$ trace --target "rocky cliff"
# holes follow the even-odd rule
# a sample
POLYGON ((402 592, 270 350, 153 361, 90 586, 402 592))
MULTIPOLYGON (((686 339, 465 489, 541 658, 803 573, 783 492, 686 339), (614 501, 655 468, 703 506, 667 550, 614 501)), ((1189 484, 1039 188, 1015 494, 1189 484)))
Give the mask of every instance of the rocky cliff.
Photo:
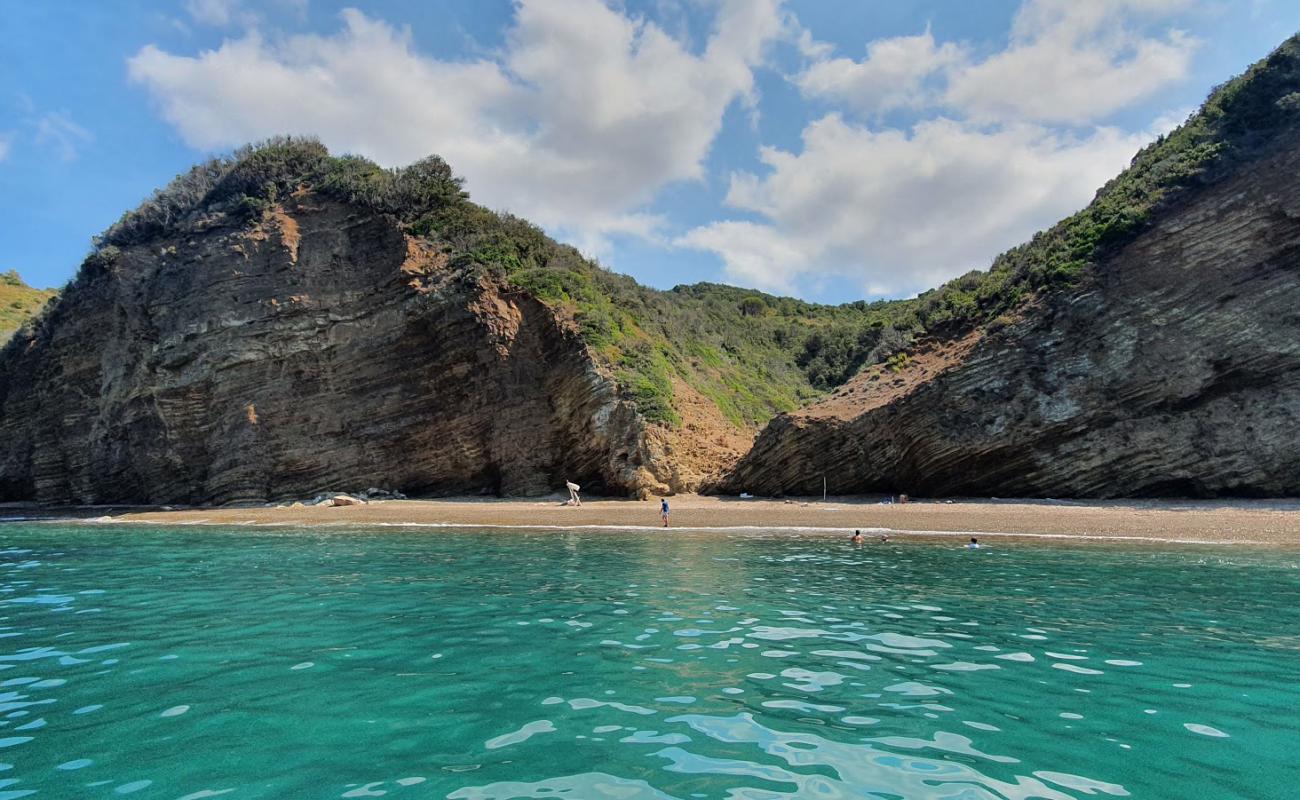
POLYGON ((528 294, 508 290, 481 272, 451 265, 442 249, 407 233, 394 217, 305 189, 266 210, 251 225, 232 213, 201 211, 147 242, 108 250, 88 260, 75 282, 41 322, 20 332, 0 357, 0 498, 62 503, 257 501, 376 486, 416 493, 536 493, 554 490, 567 477, 594 491, 625 493, 664 486, 641 418, 591 356, 572 324, 528 294))
POLYGON ((1199 113, 1146 148, 1082 210, 976 271, 910 300, 825 306, 707 283, 659 292, 602 269, 523 221, 473 205, 446 163, 435 156, 394 171, 353 156, 332 156, 314 139, 276 139, 194 167, 104 232, 72 283, 0 349, 0 500, 93 503, 210 503, 276 500, 372 486, 415 494, 540 494, 574 480, 593 492, 639 495, 698 489, 769 494, 833 492, 1103 497, 1300 494, 1300 48, 1295 37, 1249 71, 1216 89, 1199 113))
POLYGON ((1137 237, 1099 261, 1077 289, 1041 298, 998 326, 920 347, 905 361, 864 371, 825 401, 772 421, 748 454, 716 489, 727 492, 812 494, 821 492, 824 475, 831 493, 899 492, 925 496, 970 495, 1058 497, 1300 495, 1300 146, 1300 134, 1293 126, 1206 187, 1185 193, 1162 209, 1137 237))

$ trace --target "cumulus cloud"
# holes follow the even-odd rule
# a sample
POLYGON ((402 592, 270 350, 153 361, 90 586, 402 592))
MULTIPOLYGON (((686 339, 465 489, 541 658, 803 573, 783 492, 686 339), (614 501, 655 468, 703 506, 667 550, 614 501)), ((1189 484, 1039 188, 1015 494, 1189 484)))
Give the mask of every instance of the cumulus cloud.
POLYGON ((1169 30, 1154 36, 1143 32, 1144 24, 1184 9, 1190 0, 1026 0, 1014 18, 1008 46, 982 59, 973 58, 970 47, 954 42, 937 43, 929 29, 919 35, 880 39, 867 43, 867 57, 859 61, 805 48, 812 62, 794 81, 806 96, 835 100, 867 115, 899 108, 942 104, 958 115, 986 122, 1000 121, 1087 124, 1152 95, 1186 75, 1198 41, 1178 30, 1169 30))
POLYGON ((410 33, 354 10, 343 11, 343 29, 332 35, 301 35, 272 40, 253 32, 195 56, 174 54, 149 44, 128 61, 129 75, 148 89, 164 116, 190 145, 203 149, 223 148, 279 133, 317 134, 334 150, 361 153, 387 165, 404 164, 434 152, 445 157, 461 175, 478 202, 514 211, 598 248, 610 233, 648 234, 659 221, 639 211, 665 184, 703 177, 702 165, 727 108, 735 101, 752 102, 754 69, 765 45, 786 30, 779 0, 727 0, 720 5, 709 40, 698 54, 653 22, 623 14, 596 0, 521 0, 501 54, 472 61, 440 60, 416 50, 410 33))
MULTIPOLYGON (((146 45, 128 61, 129 75, 149 92, 163 116, 189 145, 206 150, 223 149, 278 133, 317 134, 336 152, 356 152, 394 166, 437 152, 464 176, 477 201, 526 216, 593 253, 606 252, 611 237, 631 235, 661 242, 673 221, 646 210, 666 185, 707 180, 706 161, 728 109, 736 104, 760 111, 754 75, 772 42, 782 41, 805 63, 791 78, 802 94, 837 110, 805 125, 798 149, 764 148, 760 168, 732 174, 726 203, 738 212, 671 237, 674 245, 717 253, 731 280, 796 293, 824 274, 845 275, 873 294, 906 294, 988 263, 994 255, 1087 203, 1095 189, 1120 170, 1151 132, 1126 132, 1106 125, 1113 113, 1147 99, 1185 75, 1197 43, 1167 23, 1192 0, 1026 0, 1016 14, 1005 46, 992 54, 981 44, 938 40, 931 31, 865 42, 865 51, 845 57, 798 25, 779 0, 715 0, 710 34, 692 44, 685 0, 659 0, 660 23, 627 12, 614 0, 518 0, 501 48, 487 55, 450 59, 419 51, 410 31, 356 10, 345 10, 335 32, 285 36, 269 32, 240 0, 188 0, 195 21, 248 30, 211 50, 184 54, 146 45), (879 127, 901 110, 910 122, 900 129, 879 127)), ((1163 131, 1175 119, 1154 122, 1163 131)))
POLYGON ((923 122, 910 131, 869 129, 832 114, 810 124, 803 132, 802 150, 797 153, 766 147, 760 157, 770 172, 762 176, 744 172, 733 175, 727 201, 731 206, 760 215, 765 221, 722 221, 699 227, 678 238, 677 245, 716 252, 734 280, 773 290, 790 291, 809 275, 837 273, 856 279, 868 294, 889 295, 915 292, 973 268, 985 268, 995 254, 1085 205, 1098 187, 1124 167, 1147 136, 1102 127, 1084 136, 1065 134, 1034 124, 1010 125, 991 131, 945 117, 923 122))
MULTIPOLYGON (((923 34, 875 40, 867 45, 867 57, 861 61, 844 58, 825 58, 817 60, 794 80, 804 94, 841 102, 865 114, 873 114, 903 107, 923 105, 930 101, 927 80, 964 61, 966 57, 963 46, 953 43, 937 44, 930 31, 926 30, 923 34)), ((816 54, 816 50, 806 48, 805 52, 816 54)))
POLYGON ((1195 43, 1177 30, 1151 35, 1145 30, 1186 6, 1187 0, 1026 0, 1015 16, 1006 48, 977 58, 971 45, 937 42, 931 33, 872 41, 863 60, 837 57, 802 40, 811 65, 792 79, 805 96, 838 102, 845 112, 825 116, 805 126, 799 153, 766 147, 759 156, 768 171, 734 173, 726 203, 755 217, 701 225, 675 239, 678 246, 716 252, 732 279, 777 291, 796 291, 823 273, 855 278, 869 295, 913 293, 974 268, 986 268, 994 256, 1087 204, 1097 188, 1125 167, 1140 145, 1175 126, 1186 110, 1160 116, 1147 131, 1127 132, 1100 123, 1111 114, 1153 94, 1185 76, 1195 43), (902 129, 872 127, 882 112, 908 107, 916 121, 902 129))
POLYGON ((987 120, 1032 120, 1050 123, 1082 124, 1097 120, 1152 95, 1186 75, 1197 41, 1179 30, 1170 30, 1159 36, 1143 35, 1140 22, 1181 10, 1187 0, 1030 0, 1021 8, 1014 21, 1009 48, 953 73, 945 97, 946 103, 972 117, 987 120))

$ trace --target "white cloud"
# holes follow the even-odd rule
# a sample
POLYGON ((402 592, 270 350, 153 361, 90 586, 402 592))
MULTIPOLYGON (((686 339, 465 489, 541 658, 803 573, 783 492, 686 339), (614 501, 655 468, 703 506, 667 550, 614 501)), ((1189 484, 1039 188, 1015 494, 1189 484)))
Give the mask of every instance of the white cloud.
POLYGON ((1198 41, 1175 29, 1154 37, 1143 32, 1143 25, 1186 9, 1191 0, 1026 0, 1015 16, 1007 47, 981 60, 973 58, 968 46, 953 42, 937 43, 928 29, 922 34, 869 41, 866 59, 832 58, 824 46, 803 48, 812 64, 794 79, 804 95, 838 101, 866 116, 897 108, 943 105, 962 116, 985 122, 1001 121, 1088 124, 1150 96, 1186 75, 1198 41))
POLYGON ((12 134, 0 134, 0 161, 6 160, 10 152, 12 141, 12 134))
POLYGON ((242 0, 191 0, 191 13, 213 25, 244 25, 250 32, 191 56, 147 46, 129 60, 129 75, 148 90, 166 120, 195 148, 219 150, 278 133, 318 134, 335 152, 356 152, 395 166, 438 152, 463 176, 477 201, 526 216, 596 254, 606 254, 611 236, 630 235, 658 241, 669 222, 645 209, 668 184, 705 180, 705 162, 727 109, 737 102, 759 113, 754 74, 769 43, 782 40, 808 64, 792 78, 803 94, 842 109, 806 125, 797 153, 768 147, 759 154, 766 170, 733 174, 727 203, 745 216, 698 226, 675 239, 675 244, 717 253, 733 281, 796 292, 826 274, 847 276, 873 294, 899 294, 924 288, 972 268, 986 267, 993 256, 1084 205, 1146 139, 1176 122, 1163 116, 1145 133, 1127 133, 1101 124, 1113 113, 1152 97, 1185 74, 1196 43, 1167 23, 1192 0, 1026 0, 1016 15, 1005 48, 990 54, 974 43, 938 41, 930 31, 868 42, 862 59, 838 56, 781 9, 781 0, 715 0, 712 31, 703 42, 690 43, 685 9, 695 0, 657 0, 665 22, 656 23, 623 11, 616 0, 519 0, 500 49, 477 58, 445 59, 417 50, 410 31, 349 9, 336 33, 278 37, 245 20, 242 0), (884 113, 904 109, 912 120, 904 130, 875 127, 884 113))
POLYGON ((1176 29, 1157 37, 1141 33, 1140 22, 1182 10, 1187 0, 1028 0, 1014 20, 1010 44, 1005 50, 953 73, 944 98, 948 105, 976 119, 1081 124, 1092 122, 1150 96, 1186 76, 1197 41, 1176 29))
POLYGON ((66 112, 46 112, 34 121, 37 143, 53 148, 63 161, 72 161, 78 157, 80 147, 93 141, 94 137, 89 131, 74 122, 66 112))
POLYGON ((728 277, 742 286, 751 286, 774 292, 794 293, 796 286, 796 279, 814 271, 825 272, 808 259, 816 254, 815 248, 808 248, 809 243, 796 236, 788 236, 773 225, 746 221, 720 221, 692 229, 674 242, 678 246, 713 252, 723 259, 728 277))
POLYGON ((771 172, 761 177, 747 172, 733 175, 727 203, 762 216, 763 222, 722 221, 696 228, 677 240, 677 245, 717 252, 733 280, 786 292, 811 275, 837 273, 855 279, 872 294, 912 293, 974 268, 985 268, 996 254, 1085 205, 1098 187, 1124 167, 1148 136, 1102 127, 1080 138, 1028 123, 988 130, 944 117, 921 123, 912 131, 872 130, 831 115, 811 123, 803 132, 803 148, 798 154, 768 147, 760 156, 771 172))
POLYGON ((931 33, 871 41, 862 61, 835 56, 806 35, 798 41, 810 65, 792 79, 804 96, 833 101, 863 120, 877 120, 883 112, 907 107, 913 119, 906 128, 881 128, 832 113, 805 126, 798 153, 767 147, 759 153, 767 172, 733 174, 727 204, 753 217, 701 225, 676 238, 676 245, 717 253, 731 279, 779 291, 794 291, 830 273, 849 277, 870 294, 898 295, 922 290, 974 268, 986 268, 994 256, 1087 204, 1099 187, 1124 168, 1141 144, 1181 123, 1186 110, 1163 113, 1146 131, 1126 132, 1099 123, 1111 114, 1147 98, 1186 75, 1195 42, 1175 30, 1148 32, 1188 6, 1189 0, 1026 0, 1015 16, 1005 49, 977 58, 974 45, 936 41, 931 33))
POLYGON ((128 61, 131 78, 145 85, 186 142, 201 149, 225 148, 278 133, 318 134, 333 150, 361 153, 389 165, 406 163, 432 153, 443 155, 466 180, 477 201, 513 211, 553 229, 571 233, 598 249, 603 235, 615 232, 647 233, 657 219, 636 212, 665 184, 704 177, 702 164, 729 104, 753 98, 753 70, 766 43, 786 32, 778 0, 726 0, 718 9, 712 34, 698 55, 654 23, 617 12, 598 0, 522 0, 500 57, 470 61, 443 61, 416 51, 410 34, 354 10, 343 11, 344 28, 333 36, 301 35, 272 41, 254 32, 194 56, 176 55, 148 45, 128 61))
MULTIPOLYGON (((818 59, 794 80, 805 95, 838 101, 868 115, 903 107, 924 105, 933 100, 927 89, 927 80, 965 60, 964 48, 954 43, 937 44, 930 31, 926 30, 923 34, 877 40, 867 44, 867 58, 859 62, 846 58, 818 59)), ((816 54, 816 50, 807 47, 804 52, 816 54)))

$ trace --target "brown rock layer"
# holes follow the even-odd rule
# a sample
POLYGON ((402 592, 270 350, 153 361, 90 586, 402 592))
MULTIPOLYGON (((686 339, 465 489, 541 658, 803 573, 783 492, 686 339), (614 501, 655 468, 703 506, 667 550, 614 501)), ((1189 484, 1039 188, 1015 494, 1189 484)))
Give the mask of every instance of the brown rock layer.
POLYGON ((415 493, 535 494, 555 490, 568 477, 590 490, 623 493, 665 488, 649 452, 642 420, 594 361, 570 325, 537 300, 449 266, 441 253, 405 235, 394 219, 306 192, 271 212, 252 231, 221 214, 209 215, 170 236, 88 264, 44 323, 17 336, 0 356, 0 499, 62 503, 259 501, 375 486, 415 493))
POLYGON ((752 450, 714 490, 725 492, 814 494, 822 491, 824 475, 831 493, 902 492, 928 496, 969 495, 1070 497, 1264 495, 1300 495, 1300 171, 1300 141, 1290 135, 1264 157, 1161 213, 1153 226, 1097 267, 1087 287, 1030 310, 1016 323, 986 335, 953 359, 922 358, 923 375, 862 374, 824 406, 777 417, 760 436, 752 450))

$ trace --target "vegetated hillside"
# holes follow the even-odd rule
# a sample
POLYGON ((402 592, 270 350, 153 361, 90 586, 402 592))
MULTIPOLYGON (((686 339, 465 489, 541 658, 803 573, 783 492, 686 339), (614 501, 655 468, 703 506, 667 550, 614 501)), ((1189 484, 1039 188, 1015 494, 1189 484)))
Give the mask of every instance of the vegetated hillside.
POLYGON ((587 263, 528 258, 532 248, 519 248, 518 231, 504 235, 504 252, 489 247, 481 261, 544 299, 572 309, 587 340, 612 363, 648 418, 672 425, 679 421, 673 404, 672 377, 678 377, 713 401, 734 424, 764 423, 774 412, 792 410, 840 386, 865 368, 877 365, 895 375, 910 359, 914 344, 954 341, 975 330, 1005 326, 1036 300, 1080 288, 1099 263, 1147 229, 1157 211, 1192 190, 1214 183, 1238 164, 1249 160, 1290 125, 1300 104, 1300 81, 1296 66, 1300 40, 1294 37, 1244 74, 1215 89, 1198 114, 1136 154, 1129 168, 1102 187, 1088 207, 996 258, 988 271, 974 271, 909 300, 824 306, 706 283, 661 293, 587 263))
MULTIPOLYGON (((1125 419, 1180 435, 1135 446, 1132 434, 1102 444, 1111 458, 1147 469, 1130 491, 1150 491, 1175 449, 1211 471, 1226 464, 1187 444, 1182 426, 1216 424, 1237 438, 1215 444, 1234 458, 1247 443, 1278 442, 1279 418, 1239 415, 1246 426, 1190 410, 1244 400, 1230 380, 1249 380, 1260 403, 1288 410, 1278 376, 1289 371, 1287 300, 1295 167, 1286 158, 1300 101, 1295 39, 1216 92, 1185 126, 1148 147, 1082 211, 996 259, 990 271, 971 273, 912 300, 824 306, 706 283, 660 293, 602 269, 525 221, 474 205, 447 164, 435 156, 394 171, 355 156, 332 156, 314 139, 279 138, 194 167, 104 232, 72 283, 0 352, 0 498, 92 502, 249 500, 375 485, 415 492, 537 493, 573 478, 595 490, 635 494, 692 489, 723 471, 722 488, 797 492, 830 463, 859 477, 852 489, 875 489, 903 473, 914 487, 1115 493, 1098 466, 1079 484, 1052 482, 1065 473, 1040 467, 1061 450, 1048 446, 1125 419), (1092 328, 1118 338, 1103 345, 1121 358, 1135 337, 1151 355, 1163 330, 1201 348, 1111 364, 1101 393, 1087 389, 1095 354, 1053 345, 1096 346, 1092 328), (1223 308, 1196 309, 1198 280, 1216 261, 1249 271, 1215 276, 1223 308), (1257 238, 1245 239, 1192 209, 1219 208, 1257 238), (1173 366, 1210 377, 1175 396, 1154 390, 1181 387, 1173 366), (972 362, 985 365, 960 387, 946 378, 972 362), (778 415, 738 469, 753 430, 778 415), (1113 379, 1126 369, 1150 376, 1137 388, 1113 379), (1207 335, 1234 342, 1218 359, 1207 335), (877 409, 869 424, 839 425, 877 409), (1242 336, 1267 343, 1254 357, 1242 336), (985 470, 979 481, 962 480, 974 464, 985 470), (1160 327, 1185 318, 1200 328, 1160 327), (1046 426, 1061 409, 1080 409, 1046 426), (1150 262, 1125 261, 1140 249, 1150 262)), ((1233 475, 1185 477, 1187 492, 1253 491, 1268 484, 1258 471, 1236 468, 1233 475)))
POLYGON ((569 305, 583 324, 584 336, 613 362, 649 418, 675 423, 670 377, 678 375, 717 404, 731 421, 750 424, 765 422, 774 411, 788 411, 842 385, 869 366, 897 375, 913 356, 916 342, 930 345, 959 339, 985 327, 995 330, 1015 320, 1023 308, 1059 293, 1076 291, 1089 280, 1096 266, 1148 228, 1157 212, 1189 192, 1216 182, 1238 165, 1251 159, 1291 125, 1300 107, 1300 38, 1294 37, 1242 75, 1214 89, 1198 113, 1136 154, 1129 168, 1101 188, 1087 207, 996 258, 988 271, 974 271, 909 300, 824 306, 709 283, 677 288, 666 294, 639 286, 629 278, 597 269, 517 270, 518 256, 499 259, 512 281, 531 288, 542 297, 569 305))
POLYGON ((883 360, 908 344, 911 331, 920 329, 910 311, 915 301, 856 302, 832 307, 716 284, 683 285, 666 292, 643 287, 629 277, 610 272, 519 217, 490 211, 470 201, 446 163, 435 156, 401 170, 386 170, 359 156, 331 156, 317 140, 281 137, 196 167, 124 217, 98 239, 93 260, 109 258, 121 247, 147 243, 202 207, 225 207, 251 221, 303 186, 397 218, 407 233, 441 249, 452 268, 466 269, 530 294, 573 319, 583 340, 604 360, 647 420, 676 427, 681 421, 673 382, 680 380, 715 404, 724 418, 739 428, 754 427, 780 411, 791 410, 848 379, 865 363, 883 360))
POLYGON ((1237 77, 1213 89, 1201 109, 1174 131, 1162 136, 1135 155, 1129 168, 1100 188, 1089 206, 996 258, 988 271, 974 271, 920 295, 912 304, 895 306, 890 313, 893 325, 910 338, 955 338, 974 328, 991 323, 994 328, 1012 320, 1015 311, 1040 296, 1080 286, 1095 265, 1132 240, 1151 223, 1156 213, 1189 191, 1215 183, 1237 165, 1256 157, 1279 135, 1291 129, 1300 111, 1300 34, 1283 42, 1274 52, 1237 77))
POLYGON ((49 299, 58 293, 51 289, 36 289, 24 283, 16 271, 11 270, 0 274, 0 345, 7 341, 14 331, 39 311, 49 299))
POLYGON ((882 368, 867 369, 825 400, 771 423, 717 490, 806 494, 819 489, 824 474, 835 491, 1064 496, 1300 494, 1300 456, 1292 444, 1300 417, 1300 128, 1300 40, 1292 38, 1241 76, 1215 89, 1202 108, 1178 129, 1142 150, 1126 171, 1103 187, 1087 208, 996 259, 990 272, 968 275, 918 299, 915 345, 882 368))
POLYGON ((69 286, 0 353, 0 497, 58 502, 216 502, 301 496, 315 491, 379 486, 421 493, 539 493, 574 479, 595 491, 641 494, 692 489, 744 454, 758 424, 843 382, 863 359, 893 352, 907 341, 891 324, 898 303, 821 306, 721 286, 701 285, 660 293, 608 272, 521 220, 470 203, 449 166, 436 156, 394 171, 353 156, 334 157, 317 141, 282 137, 196 166, 105 231, 69 286))

